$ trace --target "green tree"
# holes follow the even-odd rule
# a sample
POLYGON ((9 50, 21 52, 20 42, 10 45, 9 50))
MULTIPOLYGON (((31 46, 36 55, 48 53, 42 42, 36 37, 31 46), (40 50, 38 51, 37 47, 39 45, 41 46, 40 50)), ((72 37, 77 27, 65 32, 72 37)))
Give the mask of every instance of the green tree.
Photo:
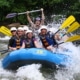
MULTIPOLYGON (((10 23, 19 21, 17 22, 19 22, 23 24, 27 24, 27 22, 26 15, 22 15, 17 17, 15 17, 11 19, 6 19, 5 17, 8 13, 19 12, 23 12, 29 10, 34 10, 42 8, 44 8, 45 13, 46 17, 47 15, 49 19, 51 15, 54 14, 58 14, 67 15, 67 16, 72 14, 73 15, 77 18, 78 21, 80 16, 79 13, 80 15, 80 11, 79 7, 80 9, 80 4, 79 0, 0 0, 0 23, 5 22, 10 23)), ((37 14, 32 14, 32 16, 34 16, 37 14)))

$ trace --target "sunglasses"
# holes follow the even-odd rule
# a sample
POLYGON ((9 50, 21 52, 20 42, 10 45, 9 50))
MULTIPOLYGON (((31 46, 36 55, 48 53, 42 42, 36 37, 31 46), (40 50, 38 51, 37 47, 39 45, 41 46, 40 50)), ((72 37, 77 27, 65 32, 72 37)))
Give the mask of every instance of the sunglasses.
POLYGON ((22 31, 17 31, 20 32, 24 32, 22 31))
POLYGON ((16 30, 12 30, 14 31, 10 31, 12 32, 16 32, 16 30))

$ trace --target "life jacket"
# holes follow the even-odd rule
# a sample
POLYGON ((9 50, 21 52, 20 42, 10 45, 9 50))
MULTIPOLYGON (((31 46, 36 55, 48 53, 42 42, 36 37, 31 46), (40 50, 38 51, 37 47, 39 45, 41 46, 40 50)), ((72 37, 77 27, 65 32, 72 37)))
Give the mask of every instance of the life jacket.
POLYGON ((27 37, 25 40, 25 48, 34 48, 35 47, 33 37, 30 41, 27 37))
POLYGON ((49 31, 45 36, 39 35, 40 39, 41 40, 44 47, 46 48, 51 45, 53 45, 53 46, 57 44, 56 40, 54 39, 54 35, 52 33, 51 35, 49 31))
POLYGON ((21 40, 20 39, 16 39, 16 47, 18 50, 21 46, 21 40))
POLYGON ((22 46, 23 40, 24 39, 18 39, 17 37, 13 37, 12 39, 12 43, 11 47, 14 47, 18 49, 22 46))

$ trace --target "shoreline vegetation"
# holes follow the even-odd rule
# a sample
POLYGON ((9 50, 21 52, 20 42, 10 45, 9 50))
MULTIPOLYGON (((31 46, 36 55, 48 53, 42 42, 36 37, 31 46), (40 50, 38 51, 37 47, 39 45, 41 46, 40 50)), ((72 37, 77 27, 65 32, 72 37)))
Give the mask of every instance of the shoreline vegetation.
MULTIPOLYGON (((6 23, 10 24, 16 22, 20 22, 22 24, 27 24, 28 22, 26 18, 26 15, 23 15, 8 19, 5 18, 7 14, 12 13, 16 13, 14 12, 18 13, 27 11, 36 10, 42 8, 44 9, 44 12, 48 19, 52 18, 51 17, 51 15, 55 15, 53 14, 60 15, 66 15, 67 18, 69 15, 74 15, 76 17, 77 21, 79 21, 80 23, 80 18, 79 20, 80 16, 80 0, 39 0, 41 1, 35 0, 36 1, 30 0, 22 0, 24 1, 20 0, 7 0, 9 1, 5 0, 0 0, 0 26, 4 24, 2 23, 6 24, 6 23)), ((32 16, 33 17, 34 17, 41 14, 42 13, 38 12, 30 15, 32 16)))

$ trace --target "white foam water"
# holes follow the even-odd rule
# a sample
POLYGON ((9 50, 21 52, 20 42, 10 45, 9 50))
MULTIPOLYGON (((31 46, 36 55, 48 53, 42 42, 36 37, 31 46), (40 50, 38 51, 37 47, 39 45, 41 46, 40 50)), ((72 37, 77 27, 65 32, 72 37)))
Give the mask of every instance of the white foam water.
POLYGON ((77 79, 76 78, 76 77, 79 73, 80 75, 80 47, 77 47, 75 46, 71 43, 65 43, 60 46, 62 46, 70 50, 71 52, 70 53, 68 52, 62 54, 67 54, 73 59, 73 63, 70 64, 66 69, 56 70, 56 72, 53 71, 52 73, 51 71, 51 74, 47 72, 45 72, 47 76, 42 76, 45 74, 40 71, 41 65, 39 64, 34 64, 26 66, 21 67, 15 72, 4 70, 1 65, 1 62, 0 65, 0 80, 79 80, 77 79), (53 74, 54 73, 54 76, 53 74))
POLYGON ((10 37, 8 36, 4 36, 6 37, 0 37, 0 40, 4 40, 5 41, 10 39, 10 37))
POLYGON ((0 41, 0 50, 8 49, 6 48, 9 46, 4 43, 1 43, 0 41), (3 45, 4 45, 4 46, 3 47, 3 45))
MULTIPOLYGON (((80 80, 79 75, 80 77, 80 47, 77 47, 75 46, 71 43, 63 43, 65 44, 61 44, 61 46, 66 48, 70 50, 72 52, 63 52, 59 50, 60 53, 69 55, 73 60, 71 64, 69 66, 68 65, 66 69, 60 69, 55 71, 57 72, 52 71, 51 73, 47 72, 44 73, 40 71, 41 65, 39 64, 34 64, 26 66, 20 67, 16 72, 8 71, 2 68, 1 63, 1 59, 0 62, 0 80, 80 80), (75 77, 79 76, 78 77, 78 78, 75 77), (47 76, 44 76, 45 75, 47 76)), ((1 45, 1 46, 5 47, 2 45, 1 45)))
POLYGON ((31 65, 25 66, 18 69, 16 75, 19 79, 20 80, 20 79, 23 80, 27 79, 28 80, 46 80, 43 76, 39 69, 40 69, 41 65, 39 64, 35 64, 37 65, 33 64, 31 65))
MULTIPOLYGON (((73 43, 67 43, 63 44, 63 46, 71 51, 71 53, 66 53, 72 58, 72 62, 67 68, 67 70, 62 69, 64 70, 57 70, 57 72, 55 74, 55 78, 58 80, 77 80, 76 77, 78 73, 79 75, 80 71, 80 49, 72 44, 73 43)), ((64 52, 64 54, 65 54, 65 53, 64 52)))
POLYGON ((41 65, 39 64, 34 64, 30 65, 21 67, 15 72, 4 70, 0 65, 0 80, 46 80, 43 76, 39 69, 40 69, 41 65))

